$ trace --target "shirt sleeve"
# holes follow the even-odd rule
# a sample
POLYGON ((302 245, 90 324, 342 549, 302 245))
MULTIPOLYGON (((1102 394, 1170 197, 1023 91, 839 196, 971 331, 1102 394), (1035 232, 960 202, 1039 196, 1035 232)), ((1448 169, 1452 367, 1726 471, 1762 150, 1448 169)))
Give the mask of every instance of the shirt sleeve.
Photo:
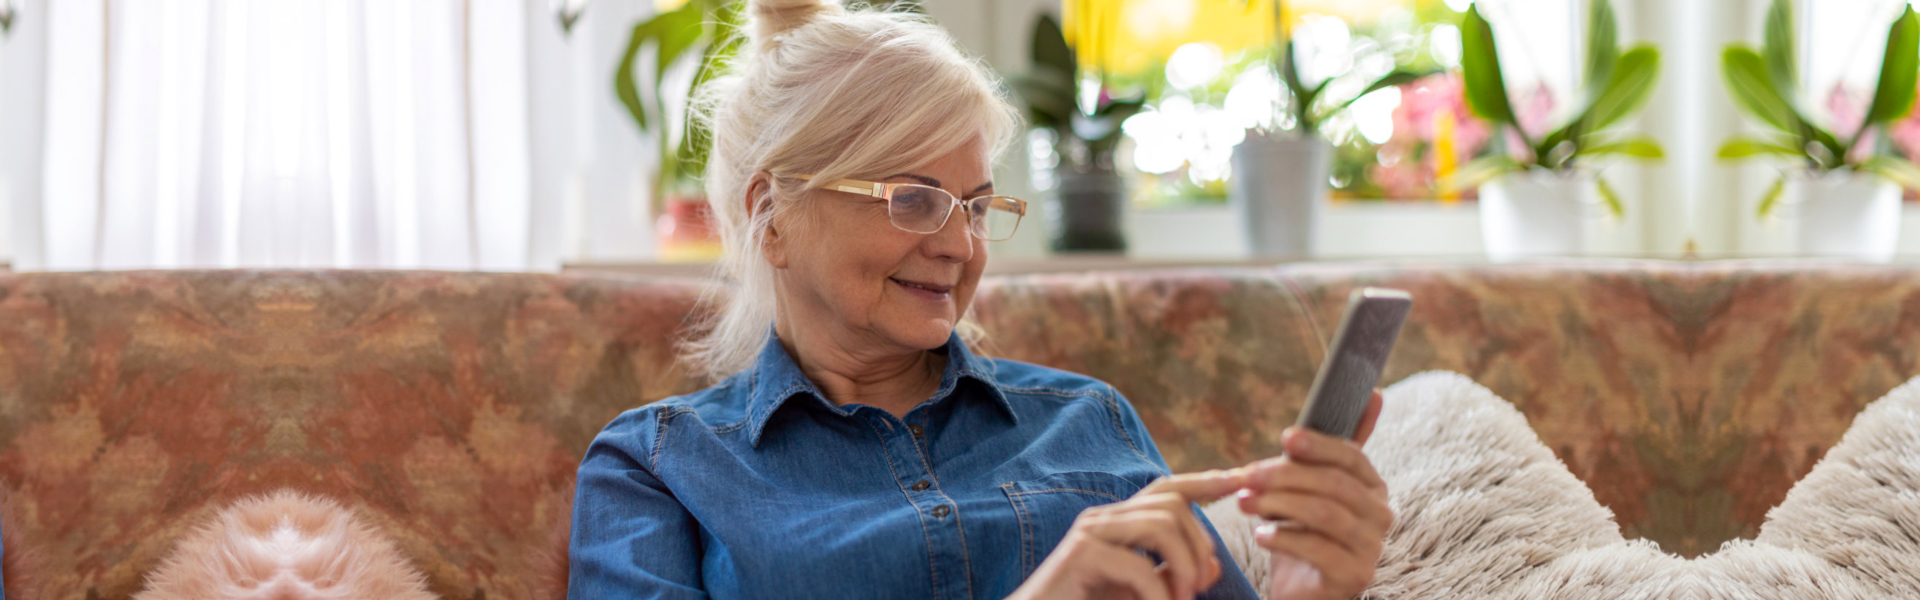
POLYGON ((691 515, 655 473, 650 460, 658 412, 641 409, 621 416, 595 437, 578 471, 569 548, 568 599, 573 600, 609 598, 661 599, 707 599, 701 587, 699 527, 691 515))
MULTIPOLYGON (((1194 504, 1190 508, 1213 540, 1215 554, 1222 567, 1222 575, 1215 585, 1199 597, 1204 600, 1256 600, 1260 598, 1214 527, 1198 505, 1194 504)), ((1172 473, 1136 411, 1125 397, 1109 385, 1109 391, 1123 431, 1135 446, 1164 473, 1172 473)))

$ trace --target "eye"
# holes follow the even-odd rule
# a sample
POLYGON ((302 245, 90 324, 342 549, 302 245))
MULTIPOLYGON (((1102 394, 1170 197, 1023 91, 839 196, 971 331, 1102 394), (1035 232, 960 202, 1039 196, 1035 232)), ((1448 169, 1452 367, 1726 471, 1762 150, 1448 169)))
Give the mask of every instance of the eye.
POLYGON ((916 214, 927 212, 935 203, 935 195, 931 189, 915 186, 897 188, 892 196, 892 201, 895 211, 916 214))

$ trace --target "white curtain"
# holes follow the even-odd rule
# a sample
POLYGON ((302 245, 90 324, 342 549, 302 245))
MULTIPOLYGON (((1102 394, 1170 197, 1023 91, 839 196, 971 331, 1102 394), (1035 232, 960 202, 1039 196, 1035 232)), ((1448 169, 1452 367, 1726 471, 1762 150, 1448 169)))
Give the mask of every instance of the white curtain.
POLYGON ((61 0, 48 3, 45 145, 40 264, 18 267, 56 270, 199 267, 373 267, 512 270, 531 268, 530 224, 526 10, 519 0, 61 0))

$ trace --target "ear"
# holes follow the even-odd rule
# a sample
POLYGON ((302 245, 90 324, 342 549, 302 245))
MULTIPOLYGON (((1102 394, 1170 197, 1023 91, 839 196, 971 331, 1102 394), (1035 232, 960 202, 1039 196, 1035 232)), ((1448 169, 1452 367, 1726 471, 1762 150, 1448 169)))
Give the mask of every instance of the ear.
MULTIPOLYGON (((762 212, 771 209, 772 177, 770 173, 762 171, 755 174, 748 183, 743 200, 744 212, 749 222, 762 212)), ((770 223, 763 239, 760 250, 770 265, 777 269, 786 269, 788 264, 786 239, 777 223, 770 223)))

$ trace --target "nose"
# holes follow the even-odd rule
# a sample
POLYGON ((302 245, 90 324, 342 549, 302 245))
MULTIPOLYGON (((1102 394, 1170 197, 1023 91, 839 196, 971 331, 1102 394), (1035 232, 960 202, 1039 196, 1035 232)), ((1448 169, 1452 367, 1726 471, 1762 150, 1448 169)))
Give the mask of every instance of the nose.
POLYGON ((974 239, 970 232, 971 215, 966 212, 964 205, 954 207, 942 229, 929 234, 923 239, 922 250, 929 258, 954 263, 964 263, 971 260, 974 250, 974 239))

